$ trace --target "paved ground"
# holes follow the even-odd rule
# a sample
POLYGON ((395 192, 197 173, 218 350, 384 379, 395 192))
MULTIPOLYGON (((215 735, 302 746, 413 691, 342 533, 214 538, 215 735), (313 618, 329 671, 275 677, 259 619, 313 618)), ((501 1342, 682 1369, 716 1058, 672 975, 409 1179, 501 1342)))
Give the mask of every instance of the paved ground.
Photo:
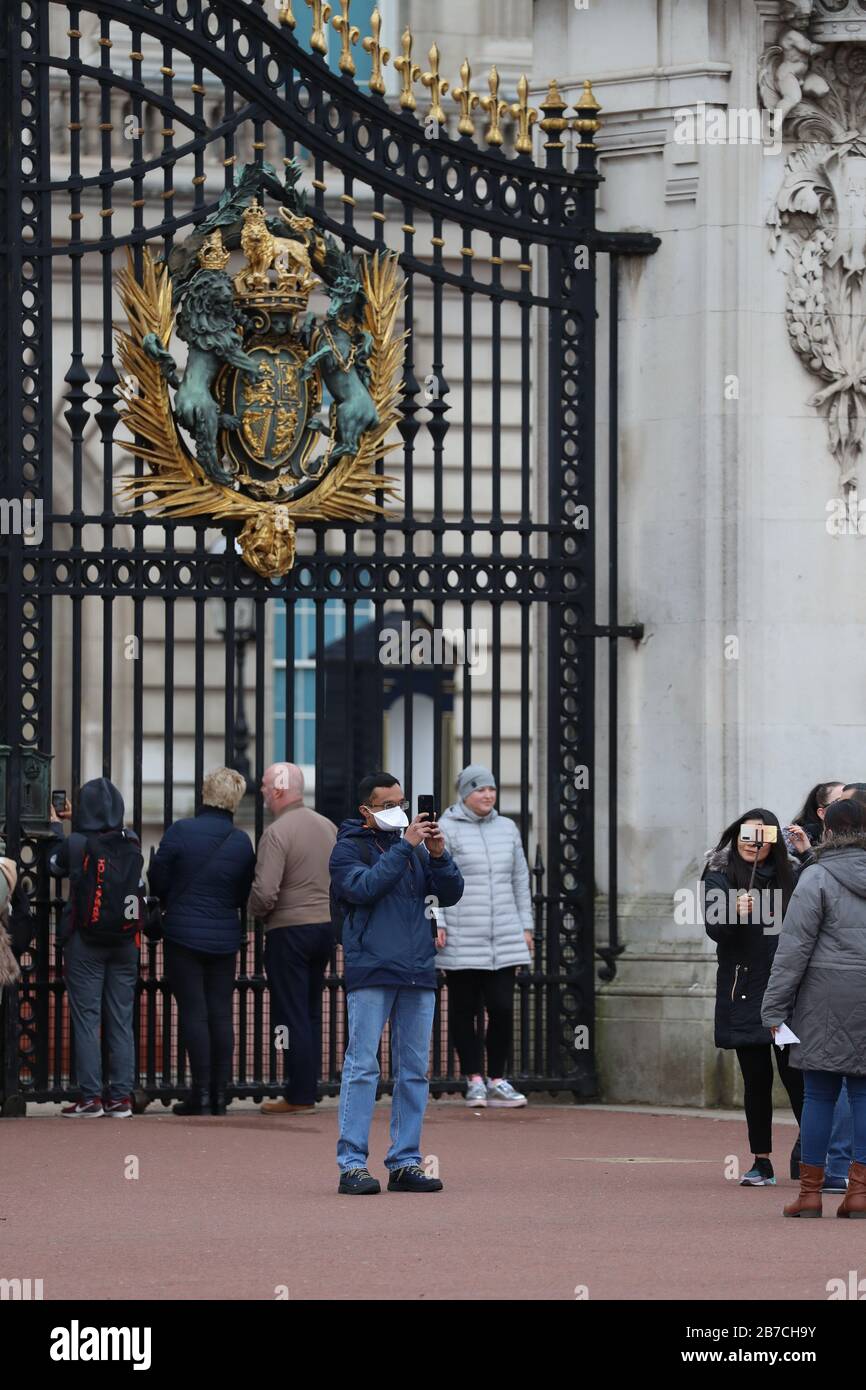
MULTIPOLYGON (((47 1299, 273 1299, 278 1286, 287 1286, 289 1299, 572 1299, 582 1285, 592 1300, 827 1299, 827 1280, 866 1274, 863 1224, 832 1219, 840 1198, 827 1197, 822 1222, 783 1221, 780 1207, 793 1191, 785 1158, 796 1133, 789 1123, 777 1123, 777 1188, 746 1190, 724 1176, 729 1154, 748 1162, 743 1117, 535 1103, 521 1111, 466 1111, 459 1103, 431 1102, 424 1133, 424 1154, 437 1157, 445 1191, 432 1196, 386 1194, 363 1200, 336 1195, 334 1104, 299 1119, 264 1118, 252 1107, 234 1108, 226 1118, 177 1119, 158 1106, 131 1120, 68 1121, 41 1106, 25 1120, 0 1120, 0 1278, 42 1278, 47 1299), (138 1178, 124 1177, 133 1159, 138 1159, 138 1178)), ((381 1177, 389 1106, 376 1107, 370 1166, 381 1177)))

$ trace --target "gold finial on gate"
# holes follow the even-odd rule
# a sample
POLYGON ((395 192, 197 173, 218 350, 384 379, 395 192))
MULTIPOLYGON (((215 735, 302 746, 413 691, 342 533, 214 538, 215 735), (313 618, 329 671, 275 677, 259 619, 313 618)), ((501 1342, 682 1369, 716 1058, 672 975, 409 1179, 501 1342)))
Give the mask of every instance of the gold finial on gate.
POLYGON ((331 5, 320 0, 305 0, 306 5, 312 10, 313 19, 312 24, 312 32, 310 42, 311 48, 322 55, 327 56, 328 46, 325 26, 332 12, 331 5))
POLYGON ((531 126, 538 118, 538 113, 536 109, 528 105, 528 97, 529 85, 527 77, 523 73, 517 83, 518 101, 511 106, 511 114, 518 122, 518 130, 515 146, 516 151, 521 154, 532 154, 532 147, 531 126))
MULTIPOLYGON (((598 103, 592 90, 591 81, 587 78, 583 83, 583 90, 580 100, 575 104, 576 118, 571 121, 572 128, 582 133, 593 134, 600 128, 601 123, 597 118, 599 113, 602 109, 598 103)), ((595 148, 591 140, 583 143, 583 148, 595 148)))
POLYGON ((430 71, 421 74, 421 82, 430 89, 431 101, 429 116, 437 125, 444 126, 447 120, 446 114, 441 104, 441 96, 448 92, 449 82, 439 76, 439 64, 440 56, 437 44, 435 42, 429 51, 430 71))
POLYGON ((277 18, 280 24, 294 30, 296 26, 296 19, 293 12, 292 0, 281 0, 281 3, 277 18))
POLYGON ((568 121, 563 118, 562 113, 566 108, 567 104, 561 97, 556 79, 550 79, 548 92, 544 102, 540 103, 540 108, 544 113, 544 117, 539 124, 549 138, 545 142, 545 148, 563 149, 563 141, 557 137, 568 127, 568 121))
POLYGON ((420 77, 420 67, 412 61, 412 55, 413 36, 408 25, 401 38, 402 56, 394 59, 393 66, 400 72, 402 80, 402 90, 400 96, 400 107, 414 111, 417 105, 416 99, 412 90, 412 85, 420 77))
POLYGON ((382 73, 383 65, 387 64, 391 56, 389 51, 381 46, 380 38, 382 19, 377 6, 373 11, 370 22, 373 36, 364 37, 362 45, 363 49, 371 56, 372 64, 372 72, 369 84, 371 91, 379 95, 384 95, 386 86, 382 73))
POLYGON ((503 138, 500 127, 500 119, 509 109, 509 103, 499 98, 499 84, 500 80, 497 68, 492 66, 488 80, 490 95, 481 98, 479 103, 482 109, 487 113, 489 124, 485 133, 486 143, 490 146, 502 146, 503 138))
POLYGON ((334 30, 340 34, 341 42, 341 52, 339 60, 339 70, 351 76, 355 74, 356 68, 351 52, 351 44, 357 44, 360 37, 360 31, 357 26, 351 25, 349 15, 351 0, 339 0, 342 13, 332 19, 331 23, 334 30))
POLYGON ((464 59, 460 69, 461 86, 452 90, 452 97, 459 105, 461 109, 461 115, 458 124, 458 130, 462 135, 472 136, 476 133, 470 112, 479 102, 478 96, 470 90, 471 70, 468 59, 464 59))

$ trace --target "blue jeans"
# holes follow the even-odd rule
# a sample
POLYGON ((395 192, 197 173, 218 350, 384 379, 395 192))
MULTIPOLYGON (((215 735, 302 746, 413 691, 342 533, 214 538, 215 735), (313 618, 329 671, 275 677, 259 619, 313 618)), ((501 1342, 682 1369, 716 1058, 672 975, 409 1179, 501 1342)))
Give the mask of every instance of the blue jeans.
POLYGON ((801 1158, 803 1163, 823 1168, 827 1156, 835 1108, 843 1080, 847 1083, 847 1090, 851 1106, 853 1121, 852 1158, 859 1163, 866 1163, 866 1075, 843 1075, 839 1073, 807 1070, 803 1072, 805 1088, 804 1104, 801 1123, 801 1158))
POLYGON ((367 1166, 369 1136, 379 1075, 377 1051, 385 1023, 390 1019, 394 1082, 390 1125, 391 1143, 384 1162, 390 1170, 421 1162, 420 1143, 422 1124, 428 1097, 429 1050, 436 995, 435 990, 412 987, 376 986, 356 989, 347 994, 349 1038, 343 1065, 339 1112, 338 1164, 341 1170, 367 1166))
POLYGON ((135 1084, 133 1010, 139 963, 139 950, 133 941, 111 946, 96 946, 84 941, 76 930, 64 946, 64 973, 69 1001, 78 1084, 85 1102, 103 1099, 103 1084, 100 1027, 104 1023, 109 1060, 108 1094, 111 1101, 131 1097, 135 1084))
POLYGON ((831 1131, 826 1160, 825 1171, 828 1176, 847 1177, 852 1158, 853 1134, 853 1116, 845 1078, 843 1075, 841 1087, 834 1111, 831 1131))

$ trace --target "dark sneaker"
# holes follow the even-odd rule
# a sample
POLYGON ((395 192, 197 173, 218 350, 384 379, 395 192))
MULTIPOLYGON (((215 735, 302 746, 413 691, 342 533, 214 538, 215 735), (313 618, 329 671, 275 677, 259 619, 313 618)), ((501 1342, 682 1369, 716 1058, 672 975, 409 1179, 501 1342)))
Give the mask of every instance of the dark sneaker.
POLYGON ((131 1097, 118 1098, 104 1103, 104 1115, 119 1118, 131 1117, 133 1113, 131 1097))
POLYGON ((848 1186, 848 1180, 846 1176, 826 1175, 822 1187, 822 1192, 833 1194, 846 1194, 848 1186))
POLYGON ((377 1194, 381 1191, 380 1183, 369 1172, 366 1167, 344 1170, 341 1175, 337 1193, 360 1195, 377 1194))
POLYGON ((417 1164, 391 1170, 387 1190, 391 1192, 436 1192, 443 1189, 443 1184, 440 1179, 428 1177, 421 1166, 417 1164))
POLYGON ((772 1164, 768 1159, 756 1158, 753 1168, 747 1172, 740 1181, 740 1186, 754 1186, 775 1185, 776 1181, 772 1164))
POLYGON ((101 1100, 96 1099, 86 1102, 80 1101, 61 1109, 61 1115, 65 1117, 101 1117, 105 1112, 101 1100))

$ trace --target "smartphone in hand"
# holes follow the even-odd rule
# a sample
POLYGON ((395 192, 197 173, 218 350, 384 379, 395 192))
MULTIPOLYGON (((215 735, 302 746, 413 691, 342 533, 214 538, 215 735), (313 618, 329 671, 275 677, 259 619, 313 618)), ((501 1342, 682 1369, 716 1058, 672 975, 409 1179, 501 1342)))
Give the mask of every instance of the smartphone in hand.
POLYGON ((426 814, 428 818, 428 822, 433 823, 437 822, 436 798, 432 795, 418 795, 418 815, 426 814))

